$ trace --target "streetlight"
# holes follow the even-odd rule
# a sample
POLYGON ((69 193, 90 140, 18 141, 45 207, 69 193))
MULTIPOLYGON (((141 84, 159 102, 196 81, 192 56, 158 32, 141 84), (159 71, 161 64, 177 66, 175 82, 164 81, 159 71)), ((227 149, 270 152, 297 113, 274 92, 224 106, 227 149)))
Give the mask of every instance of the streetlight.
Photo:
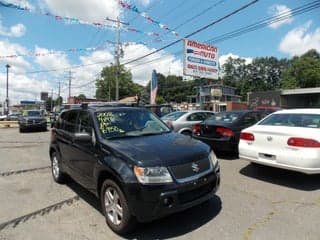
POLYGON ((7 78, 6 79, 6 112, 5 114, 7 115, 7 119, 8 119, 9 109, 9 104, 8 89, 8 84, 9 68, 12 67, 8 64, 4 67, 6 67, 7 78))

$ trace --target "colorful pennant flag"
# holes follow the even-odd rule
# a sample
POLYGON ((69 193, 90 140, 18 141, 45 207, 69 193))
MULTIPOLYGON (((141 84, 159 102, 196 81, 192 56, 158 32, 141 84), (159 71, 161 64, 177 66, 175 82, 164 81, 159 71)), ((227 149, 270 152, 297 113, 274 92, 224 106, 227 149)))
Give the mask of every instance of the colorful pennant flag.
POLYGON ((119 0, 119 3, 121 7, 125 9, 130 10, 138 14, 143 17, 151 23, 155 25, 156 25, 162 29, 169 31, 177 37, 180 35, 176 32, 170 29, 170 27, 155 20, 151 17, 145 12, 140 11, 136 6, 129 4, 121 0, 119 0))

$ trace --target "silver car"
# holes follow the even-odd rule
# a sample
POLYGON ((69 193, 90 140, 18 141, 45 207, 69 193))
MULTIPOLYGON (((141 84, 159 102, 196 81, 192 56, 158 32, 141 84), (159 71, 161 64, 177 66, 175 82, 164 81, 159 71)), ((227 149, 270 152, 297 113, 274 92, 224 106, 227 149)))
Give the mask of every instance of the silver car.
POLYGON ((176 132, 183 134, 190 135, 192 134, 192 131, 193 125, 197 124, 214 115, 214 112, 210 111, 198 110, 193 110, 191 111, 178 111, 170 113, 166 115, 161 118, 164 122, 176 132))

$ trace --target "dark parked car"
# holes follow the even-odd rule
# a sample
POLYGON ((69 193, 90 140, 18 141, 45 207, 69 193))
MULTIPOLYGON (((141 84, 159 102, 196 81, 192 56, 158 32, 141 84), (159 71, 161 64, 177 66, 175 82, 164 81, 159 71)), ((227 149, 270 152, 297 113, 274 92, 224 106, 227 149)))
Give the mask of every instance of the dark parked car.
POLYGON ((233 155, 238 155, 238 147, 240 135, 241 130, 250 126, 254 124, 272 112, 267 111, 251 110, 241 110, 239 111, 229 111, 216 113, 215 115, 207 119, 203 122, 194 126, 193 131, 192 137, 196 139, 200 140, 208 144, 217 153, 229 153, 233 155))
POLYGON ((41 111, 39 110, 25 110, 24 112, 23 110, 22 116, 18 119, 19 127, 19 131, 22 132, 26 131, 27 130, 42 130, 46 131, 47 129, 47 121, 45 117, 43 116, 41 111))
POLYGON ((108 225, 113 231, 122 234, 132 229, 136 221, 145 222, 197 205, 211 198, 218 189, 220 182, 220 167, 214 152, 206 144, 186 136, 172 132, 158 117, 146 109, 138 107, 118 107, 85 105, 81 108, 68 110, 61 113, 52 130, 50 153, 53 179, 60 184, 65 180, 66 175, 70 176, 86 188, 94 193, 100 199, 102 208, 108 225))

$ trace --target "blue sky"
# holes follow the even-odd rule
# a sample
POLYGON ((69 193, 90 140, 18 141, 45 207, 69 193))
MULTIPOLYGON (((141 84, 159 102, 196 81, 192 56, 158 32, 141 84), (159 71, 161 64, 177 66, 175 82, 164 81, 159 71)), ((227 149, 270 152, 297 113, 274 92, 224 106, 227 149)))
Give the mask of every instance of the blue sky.
MULTIPOLYGON (((251 0, 204 0, 200 1, 192 0, 177 0, 173 1, 165 0, 104 0, 0 0, 4 4, 10 3, 14 5, 29 9, 29 11, 8 7, 0 6, 0 62, 3 67, 0 73, 0 102, 5 99, 6 64, 10 64, 9 77, 9 97, 12 103, 17 103, 21 100, 39 100, 41 91, 54 92, 54 98, 57 94, 59 80, 61 84, 61 94, 65 99, 68 94, 68 70, 72 71, 72 82, 71 95, 77 95, 82 93, 89 97, 94 97, 95 91, 94 81, 103 67, 114 62, 114 46, 111 42, 116 42, 116 34, 113 23, 105 18, 115 19, 119 16, 121 20, 129 24, 124 26, 121 31, 121 40, 123 44, 124 56, 121 60, 122 64, 149 53, 181 38, 249 3, 251 0), (100 23, 106 26, 94 26, 93 23, 100 23), (71 22, 65 18, 74 18, 71 22), (45 13, 53 14, 48 17, 45 13), (60 20, 53 16, 59 16, 60 20), (38 73, 34 71, 43 71, 38 73)), ((320 7, 296 16, 292 11, 296 8, 315 1, 300 1, 296 0, 286 1, 261 0, 242 11, 194 35, 190 39, 201 42, 208 42, 219 48, 220 64, 224 63, 228 56, 245 58, 249 62, 256 57, 274 56, 278 58, 290 58, 295 55, 300 55, 312 48, 320 50, 320 7), (239 36, 215 43, 209 41, 222 35, 279 14, 287 11, 289 17, 282 21, 239 36)), ((171 74, 182 75, 183 49, 183 43, 181 42, 137 62, 125 66, 132 71, 134 81, 144 86, 150 79, 153 68, 165 75, 171 74)))

